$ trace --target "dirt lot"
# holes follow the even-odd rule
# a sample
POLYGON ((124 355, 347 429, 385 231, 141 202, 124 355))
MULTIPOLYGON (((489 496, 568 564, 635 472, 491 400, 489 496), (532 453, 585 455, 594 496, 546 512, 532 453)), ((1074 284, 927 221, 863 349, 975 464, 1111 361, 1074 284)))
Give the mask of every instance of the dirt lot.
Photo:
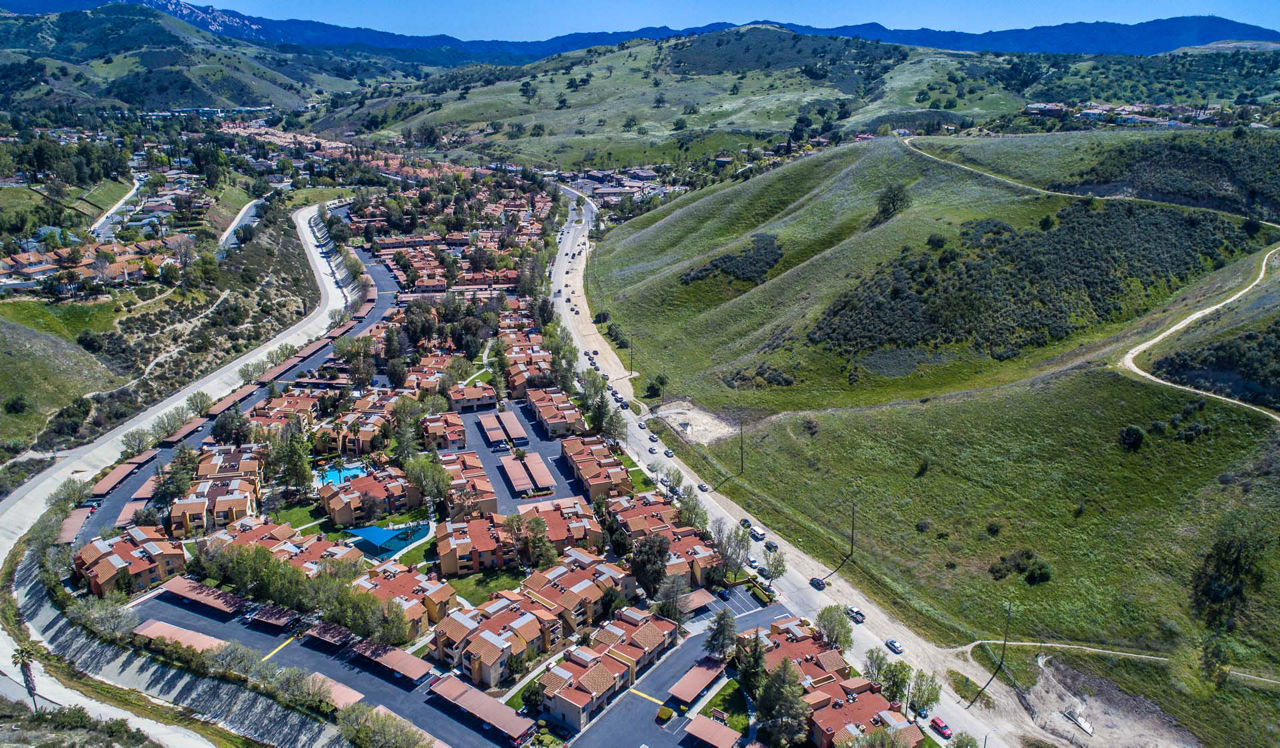
POLYGON ((689 401, 674 401, 662 405, 654 410, 655 415, 659 416, 673 429, 684 435, 687 440, 699 444, 705 444, 737 433, 736 425, 698 407, 689 401))
POLYGON ((1201 745, 1191 734, 1177 726, 1173 719, 1148 700, 1125 693, 1109 681, 1078 672, 1047 657, 1041 659, 1041 676, 1029 696, 1037 712, 1036 722, 1043 729, 1071 744, 1090 747, 1121 746, 1134 748, 1161 747, 1189 748, 1201 745), (1092 725, 1094 735, 1090 736, 1062 716, 1067 709, 1074 709, 1092 725))

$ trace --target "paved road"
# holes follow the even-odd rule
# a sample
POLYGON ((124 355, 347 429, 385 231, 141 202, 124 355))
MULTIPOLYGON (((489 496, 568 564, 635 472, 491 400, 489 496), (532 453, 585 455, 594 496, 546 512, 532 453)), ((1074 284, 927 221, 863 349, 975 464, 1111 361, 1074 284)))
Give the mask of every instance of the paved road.
POLYGON ((100 216, 90 227, 90 232, 100 241, 109 241, 114 238, 115 228, 123 217, 117 215, 126 202, 136 194, 142 183, 137 174, 132 176, 132 185, 130 189, 119 201, 100 216))
POLYGON ((224 250, 238 245, 234 233, 238 227, 258 222, 257 208, 265 202, 261 199, 255 199, 243 206, 234 219, 219 237, 219 247, 224 250))
MULTIPOLYGON (((20 537, 25 534, 44 512, 47 497, 68 478, 85 479, 117 461, 123 450, 122 436, 130 430, 151 427, 160 415, 183 403, 188 395, 198 390, 221 396, 240 385, 238 370, 245 363, 264 360, 269 351, 284 343, 300 345, 323 334, 328 329, 330 312, 342 308, 343 298, 332 271, 327 265, 306 224, 307 219, 318 212, 318 206, 309 206, 293 213, 295 225, 307 251, 308 262, 320 286, 321 301, 310 315, 265 344, 184 388, 87 445, 63 453, 53 465, 32 478, 0 502, 0 557, 7 557, 20 537)), ((164 746, 205 746, 209 743, 192 731, 142 718, 118 708, 99 703, 63 685, 37 665, 35 669, 38 691, 53 700, 66 705, 81 705, 93 716, 102 719, 124 718, 164 746)), ((8 662, 17 646, 10 636, 0 630, 0 662, 8 662)))
MULTIPOLYGON (((946 683, 946 670, 955 669, 982 683, 988 676, 980 668, 914 633, 839 576, 831 576, 825 591, 816 590, 808 584, 811 577, 825 577, 833 571, 772 532, 768 538, 778 543, 790 566, 783 578, 772 581, 780 600, 799 615, 812 618, 824 607, 834 604, 858 606, 869 616, 865 624, 854 626, 854 642, 845 657, 860 667, 866 649, 881 648, 892 660, 900 657, 887 651, 883 642, 892 637, 905 645, 906 651, 901 659, 934 673, 943 684, 943 698, 933 711, 955 730, 986 738, 989 748, 1009 747, 1002 736, 1026 732, 1047 738, 1016 705, 1011 715, 980 714, 966 710, 946 683)), ((556 307, 580 350, 598 350, 597 362, 624 398, 633 399, 631 374, 592 323, 584 294, 584 278, 590 246, 586 236, 597 211, 589 199, 581 210, 582 223, 574 223, 579 214, 576 206, 560 235, 560 250, 551 268, 553 288, 563 291, 555 300, 556 307), (574 314, 569 308, 575 304, 581 312, 574 314)), ((648 441, 651 431, 638 428, 643 415, 627 409, 622 411, 627 427, 626 447, 641 466, 656 463, 661 470, 678 469, 683 473, 691 491, 703 480, 678 458, 664 458, 665 443, 648 441), (657 447, 658 455, 648 454, 649 446, 657 447)), ((735 525, 744 517, 760 525, 729 498, 713 490, 699 493, 713 523, 718 517, 735 525)), ((763 560, 763 542, 752 542, 751 555, 763 560)), ((577 195, 571 189, 561 186, 567 195, 577 195)))

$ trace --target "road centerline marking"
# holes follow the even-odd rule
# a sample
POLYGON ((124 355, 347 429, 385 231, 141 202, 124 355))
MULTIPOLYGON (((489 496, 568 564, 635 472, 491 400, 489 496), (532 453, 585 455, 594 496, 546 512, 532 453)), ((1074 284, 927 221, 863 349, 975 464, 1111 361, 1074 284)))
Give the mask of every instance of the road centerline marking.
POLYGON ((661 706, 665 703, 661 701, 656 698, 645 693, 635 688, 630 688, 629 692, 637 695, 661 706))

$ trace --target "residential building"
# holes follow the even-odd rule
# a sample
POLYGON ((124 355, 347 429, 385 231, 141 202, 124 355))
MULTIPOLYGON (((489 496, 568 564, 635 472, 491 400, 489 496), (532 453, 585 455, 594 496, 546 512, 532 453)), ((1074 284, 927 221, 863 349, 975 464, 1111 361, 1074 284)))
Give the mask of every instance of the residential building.
POLYGON ((605 542, 604 534, 590 506, 579 496, 521 505, 518 511, 527 521, 536 515, 546 522, 546 537, 559 554, 572 547, 592 549, 603 549, 605 542))
POLYGON ((481 518, 466 520, 450 520, 439 523, 436 528, 437 550, 442 575, 455 576, 470 574, 486 569, 514 567, 520 566, 518 550, 509 532, 503 523, 503 515, 488 514, 481 518))
POLYGON ((168 539, 160 527, 131 527, 109 540, 95 538, 76 552, 73 557, 74 574, 85 580, 91 594, 103 597, 116 589, 129 593, 147 588, 185 570, 185 554, 181 545, 168 539))
POLYGON ((449 611, 455 604, 456 592, 449 584, 420 573, 395 561, 386 561, 370 570, 367 574, 353 581, 352 586, 373 595, 384 603, 392 603, 400 608, 409 624, 411 637, 416 638, 428 628, 424 623, 437 623, 446 617, 449 611))
POLYGON ((323 484, 319 490, 320 505, 335 524, 347 526, 360 524, 372 521, 378 517, 401 512, 421 506, 422 501, 419 489, 406 479, 402 471, 394 467, 385 467, 338 484, 323 484))

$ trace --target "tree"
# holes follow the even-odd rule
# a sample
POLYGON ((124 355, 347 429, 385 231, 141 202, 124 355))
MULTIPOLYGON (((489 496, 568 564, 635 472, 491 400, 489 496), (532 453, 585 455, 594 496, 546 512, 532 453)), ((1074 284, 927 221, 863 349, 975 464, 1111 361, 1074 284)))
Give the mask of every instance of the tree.
POLYGON ((900 701, 907 695, 913 672, 911 666, 900 660, 889 663, 883 667, 880 678, 885 696, 891 701, 900 701))
POLYGON ((154 442, 152 437, 148 430, 144 429, 134 429, 122 435, 122 443, 126 455, 131 456, 136 455, 149 448, 154 442))
POLYGON ((313 479, 313 473, 310 462, 310 450, 305 437, 300 433, 294 433, 286 442, 281 463, 281 473, 280 480, 285 486, 293 489, 303 495, 309 494, 313 479))
POLYGON ((657 614, 674 622, 678 628, 683 626, 686 615, 680 604, 681 600, 689 593, 689 585, 683 576, 672 575, 664 577, 657 592, 654 609, 657 614))
POLYGON ((12 654, 11 661, 14 666, 20 668, 24 684, 27 692, 32 701, 33 711, 39 711, 36 700, 37 690, 32 665, 38 657, 38 651, 33 644, 21 644, 12 654))
POLYGON ((898 182, 886 187, 877 198, 877 213, 875 219, 875 223, 881 223, 888 220, 906 208, 910 206, 910 198, 904 186, 898 182))
POLYGON ((707 526, 707 511, 696 495, 690 494, 681 498, 678 510, 678 520, 681 525, 696 528, 700 530, 705 530, 707 526))
POLYGON ((865 652, 864 667, 864 676, 873 681, 879 680, 888 660, 887 656, 881 649, 872 647, 865 652))
POLYGON ((631 571, 640 587, 652 598, 666 575, 666 569, 670 540, 664 535, 651 534, 641 539, 635 546, 631 563, 631 571))
POLYGON ((1252 511, 1237 509, 1224 514, 1219 521, 1215 530, 1215 539, 1192 580, 1192 603, 1211 629, 1228 630, 1234 627, 1237 616, 1244 609, 1247 595, 1258 590, 1265 580, 1264 558, 1275 539, 1265 523, 1257 521, 1252 511))
POLYGON ((214 404, 213 398, 202 390, 197 390, 189 395, 186 399, 186 404, 192 413, 198 416, 204 415, 214 404))
POLYGON ((407 480, 417 488, 424 501, 438 501, 444 499, 448 494, 453 479, 434 455, 418 454, 402 465, 407 480))
POLYGON ((800 684, 798 674, 790 659, 784 659, 765 678, 757 700, 757 712, 760 728, 764 731, 767 745, 783 748, 801 743, 807 738, 809 709, 804 699, 804 690, 800 684))
POLYGON ((978 740, 970 734, 961 732, 954 735, 950 744, 951 748, 978 748, 979 744, 978 740))
POLYGON ((251 424, 241 411, 237 407, 232 407, 219 414, 215 420, 212 428, 211 434, 215 440, 223 444, 233 444, 238 446, 249 440, 251 432, 251 424))
POLYGON ((720 659, 726 659, 735 647, 737 633, 735 620, 731 611, 727 608, 722 608, 717 611, 710 629, 703 643, 703 649, 709 654, 720 659))
POLYGON ((395 388, 399 388, 403 387, 408 375, 408 370, 404 361, 400 359, 391 360, 387 367, 387 375, 390 385, 395 388))
POLYGON ((738 671, 738 681, 746 692, 754 697, 758 693, 758 689, 762 682, 765 672, 765 664, 766 660, 763 644, 758 636, 752 636, 748 647, 736 649, 736 663, 738 671))
POLYGON ((626 607, 627 601, 624 595, 615 587, 607 587, 602 594, 601 603, 601 607, 606 617, 611 617, 619 609, 626 607))
POLYGON ((543 687, 539 684, 534 682, 522 692, 522 700, 524 705, 527 709, 529 714, 535 715, 539 714, 542 710, 544 702, 544 696, 543 687))
POLYGON ((410 723, 390 712, 377 712, 367 703, 356 703, 339 711, 335 717, 341 736, 357 748, 420 748, 426 744, 420 730, 410 723))
POLYGON ((1131 424, 1124 427, 1121 431, 1119 438, 1120 444, 1128 451, 1137 451, 1141 446, 1144 440, 1144 432, 1140 427, 1131 424))
POLYGON ((765 550, 764 555, 764 565, 770 578, 770 586, 772 586, 772 581, 778 579, 786 573, 787 569, 787 564, 784 555, 780 550, 774 551, 765 550))
POLYGON ((396 425, 396 443, 393 455, 395 462, 403 468, 408 463, 421 452, 421 446, 419 438, 419 430, 416 421, 408 419, 403 419, 396 425))
POLYGON ((815 621, 818 631, 822 633, 825 640, 842 650, 846 649, 852 645, 852 630, 849 621, 840 605, 834 604, 825 607, 820 610, 815 621))
POLYGON ((920 669, 913 674, 910 685, 909 701, 917 711, 931 709, 940 700, 940 685, 936 677, 932 674, 920 669))
POLYGON ((732 525, 725 521, 721 516, 711 523, 712 541, 721 556, 723 567, 726 574, 732 577, 741 571, 745 565, 749 553, 750 543, 750 531, 746 528, 739 525, 732 525))

